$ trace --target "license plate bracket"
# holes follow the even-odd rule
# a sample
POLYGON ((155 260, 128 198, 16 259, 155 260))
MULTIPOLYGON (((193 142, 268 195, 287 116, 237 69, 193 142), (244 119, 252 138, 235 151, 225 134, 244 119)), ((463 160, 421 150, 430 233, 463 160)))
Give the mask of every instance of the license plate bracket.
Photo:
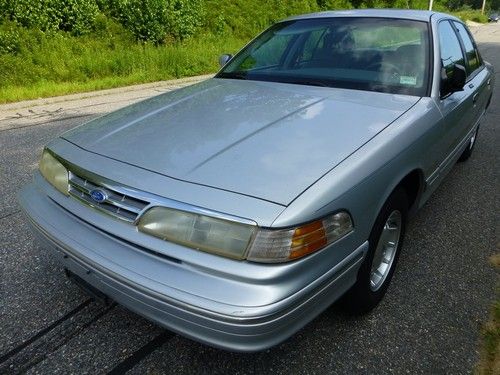
POLYGON ((64 272, 70 281, 71 281, 85 293, 95 300, 105 305, 110 305, 112 301, 108 296, 90 284, 82 278, 69 270, 65 268, 64 272))

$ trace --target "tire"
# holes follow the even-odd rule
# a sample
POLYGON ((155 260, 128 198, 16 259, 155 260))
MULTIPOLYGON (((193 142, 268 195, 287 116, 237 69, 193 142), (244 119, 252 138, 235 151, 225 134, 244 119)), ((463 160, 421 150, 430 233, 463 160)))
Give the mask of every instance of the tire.
POLYGON ((474 147, 477 142, 477 138, 479 130, 479 127, 477 127, 474 133, 470 139, 466 148, 461 155, 458 160, 458 162, 463 162, 469 159, 472 154, 474 147))
POLYGON ((406 192, 401 188, 397 188, 389 197, 382 208, 376 220, 369 237, 369 249, 365 259, 359 270, 356 284, 349 290, 344 300, 350 313, 355 314, 363 314, 368 312, 377 306, 385 294, 392 278, 395 268, 402 246, 405 233, 408 210, 408 200, 406 192), (394 241, 396 239, 395 246, 387 246, 387 244, 394 241), (400 228, 395 230, 396 224, 400 228), (381 241, 385 243, 384 247, 381 241))

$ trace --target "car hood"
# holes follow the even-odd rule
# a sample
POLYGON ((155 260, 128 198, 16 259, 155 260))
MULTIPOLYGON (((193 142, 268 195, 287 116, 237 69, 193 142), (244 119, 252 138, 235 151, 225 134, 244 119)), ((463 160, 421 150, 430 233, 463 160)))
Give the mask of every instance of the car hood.
POLYGON ((199 84, 151 98, 92 121, 64 134, 63 138, 86 150, 176 179, 235 192, 281 204, 286 206, 298 195, 382 130, 418 101, 419 97, 403 96, 390 94, 279 83, 222 79, 214 78, 199 84))

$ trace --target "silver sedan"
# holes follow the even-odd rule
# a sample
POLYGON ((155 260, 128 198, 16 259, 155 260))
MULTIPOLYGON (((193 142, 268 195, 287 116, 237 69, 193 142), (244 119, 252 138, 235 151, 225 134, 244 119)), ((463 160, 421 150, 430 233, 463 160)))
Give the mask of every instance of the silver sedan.
POLYGON ((483 60, 468 29, 460 20, 445 14, 424 11, 358 10, 320 13, 289 18, 270 27, 234 56, 221 56, 222 68, 213 79, 150 99, 94 120, 62 135, 45 147, 34 181, 20 192, 20 202, 41 241, 60 261, 70 277, 95 296, 109 298, 174 331, 210 345, 236 351, 259 351, 285 340, 344 294, 347 307, 354 313, 365 313, 376 306, 388 288, 403 243, 406 219, 422 206, 456 162, 471 157, 481 120, 491 100, 494 77, 492 66, 483 60))

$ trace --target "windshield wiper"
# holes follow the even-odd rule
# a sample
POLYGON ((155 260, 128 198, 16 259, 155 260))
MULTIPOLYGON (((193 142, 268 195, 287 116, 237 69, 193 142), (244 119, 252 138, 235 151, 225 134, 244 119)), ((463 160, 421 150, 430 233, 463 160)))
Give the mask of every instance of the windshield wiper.
POLYGON ((325 87, 331 87, 331 86, 322 81, 316 80, 305 79, 303 80, 292 80, 285 82, 288 83, 304 85, 316 86, 325 87))
POLYGON ((319 80, 304 78, 304 79, 293 77, 284 77, 268 75, 260 75, 254 74, 249 76, 248 72, 237 72, 223 72, 219 73, 216 78, 230 78, 228 79, 254 80, 271 81, 283 83, 296 84, 313 86, 326 87, 333 87, 327 83, 323 81, 319 80))
POLYGON ((246 80, 248 75, 246 72, 222 72, 218 74, 217 78, 222 78, 237 79, 246 80))

